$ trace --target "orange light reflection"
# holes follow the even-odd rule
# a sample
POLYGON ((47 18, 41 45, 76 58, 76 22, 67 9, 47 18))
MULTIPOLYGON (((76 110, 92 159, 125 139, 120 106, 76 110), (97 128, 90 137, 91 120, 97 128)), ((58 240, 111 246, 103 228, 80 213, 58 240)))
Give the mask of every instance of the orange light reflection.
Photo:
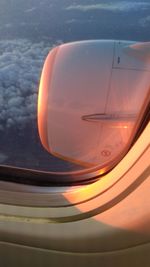
POLYGON ((75 206, 81 213, 90 213, 92 217, 93 210, 97 209, 101 210, 102 206, 106 205, 106 210, 91 218, 98 221, 114 227, 131 230, 135 232, 145 232, 143 233, 149 232, 150 215, 149 211, 150 207, 148 201, 145 202, 145 197, 149 195, 150 179, 146 179, 140 186, 117 204, 113 204, 115 208, 108 209, 106 204, 115 197, 125 191, 139 177, 142 175, 143 171, 147 168, 150 156, 150 148, 138 162, 139 164, 133 165, 142 153, 147 146, 149 141, 150 131, 150 122, 147 127, 139 139, 129 152, 128 154, 110 173, 106 174, 104 178, 93 184, 85 186, 74 193, 69 194, 67 192, 62 195, 72 204, 77 203, 82 203, 75 206), (127 170, 130 170, 129 176, 127 170))
POLYGON ((38 112, 37 116, 38 120, 38 128, 40 139, 45 149, 49 151, 48 139, 47 132, 47 124, 48 106, 48 98, 50 87, 52 72, 53 67, 56 54, 59 48, 60 47, 56 47, 48 55, 44 65, 41 77, 39 89, 38 100, 38 112))

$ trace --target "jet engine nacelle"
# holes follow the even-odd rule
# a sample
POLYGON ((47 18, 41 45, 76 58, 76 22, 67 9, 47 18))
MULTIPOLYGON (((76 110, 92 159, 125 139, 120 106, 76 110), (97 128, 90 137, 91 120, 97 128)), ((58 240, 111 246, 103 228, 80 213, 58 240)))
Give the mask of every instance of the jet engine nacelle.
POLYGON ((150 43, 139 43, 123 41, 100 40, 94 41, 84 41, 65 44, 59 46, 51 50, 44 64, 40 84, 38 103, 38 126, 40 138, 43 145, 50 153, 60 158, 88 167, 98 165, 102 166, 116 159, 129 143, 140 111, 150 84, 150 43))

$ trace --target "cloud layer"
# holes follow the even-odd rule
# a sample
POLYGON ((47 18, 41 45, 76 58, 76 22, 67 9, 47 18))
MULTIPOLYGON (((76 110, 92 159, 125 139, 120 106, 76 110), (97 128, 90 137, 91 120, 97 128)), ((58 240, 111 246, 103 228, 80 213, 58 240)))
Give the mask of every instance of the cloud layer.
POLYGON ((145 17, 141 19, 140 18, 139 24, 140 26, 145 27, 150 26, 150 15, 145 17))
POLYGON ((134 2, 125 1, 121 2, 119 1, 115 3, 113 3, 113 2, 97 4, 85 5, 76 5, 74 4, 67 7, 66 10, 78 10, 84 12, 98 10, 115 11, 127 12, 131 10, 135 10, 135 11, 140 9, 141 10, 147 10, 145 9, 150 8, 150 3, 146 2, 138 2, 132 1, 134 2))
POLYGON ((37 102, 38 84, 43 63, 46 56, 50 50, 51 46, 45 46, 44 42, 38 43, 31 43, 30 41, 22 39, 24 40, 0 41, 0 130, 13 126, 23 128, 32 120, 36 119, 37 102))

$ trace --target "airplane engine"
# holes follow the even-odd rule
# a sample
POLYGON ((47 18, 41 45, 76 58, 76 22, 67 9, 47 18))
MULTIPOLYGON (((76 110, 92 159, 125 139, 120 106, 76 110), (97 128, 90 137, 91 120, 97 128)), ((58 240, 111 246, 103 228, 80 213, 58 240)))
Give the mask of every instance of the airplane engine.
POLYGON ((43 69, 40 84, 38 102, 38 126, 41 142, 48 152, 58 157, 85 167, 102 166, 108 165, 114 162, 128 147, 134 135, 140 112, 150 85, 150 43, 140 43, 125 41, 101 40, 75 42, 61 45, 52 49, 46 59, 43 69))

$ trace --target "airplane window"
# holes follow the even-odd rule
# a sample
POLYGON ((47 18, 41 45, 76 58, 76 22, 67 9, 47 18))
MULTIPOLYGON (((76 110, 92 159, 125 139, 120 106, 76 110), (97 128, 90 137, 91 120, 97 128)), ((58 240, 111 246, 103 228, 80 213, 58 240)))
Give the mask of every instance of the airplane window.
POLYGON ((148 101, 150 78, 150 45, 149 41, 150 11, 150 1, 113 1, 83 0, 72 1, 68 0, 29 0, 25 1, 10 0, 6 1, 2 0, 0 4, 0 131, 0 170, 5 167, 28 169, 39 172, 54 173, 64 174, 75 173, 79 174, 91 172, 92 168, 99 169, 103 173, 113 167, 128 150, 138 129, 141 118, 140 114, 144 114, 148 101))

